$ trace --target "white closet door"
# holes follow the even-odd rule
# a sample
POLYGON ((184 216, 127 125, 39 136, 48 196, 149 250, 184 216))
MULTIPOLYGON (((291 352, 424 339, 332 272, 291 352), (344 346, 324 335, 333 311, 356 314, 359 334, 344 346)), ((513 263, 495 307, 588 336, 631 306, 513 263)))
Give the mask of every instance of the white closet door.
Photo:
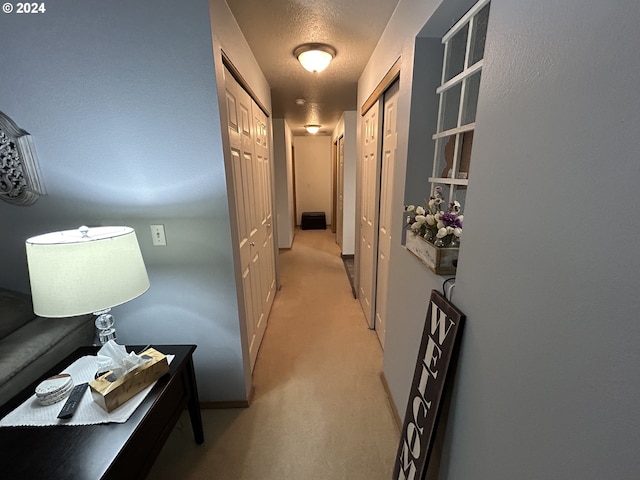
POLYGON ((380 101, 377 101, 365 114, 362 125, 363 130, 362 135, 363 142, 361 188, 359 250, 359 272, 358 295, 365 316, 370 328, 374 328, 375 277, 377 258, 377 243, 379 187, 380 164, 379 159, 380 101))
POLYGON ((337 179, 337 217, 335 221, 336 227, 336 242, 340 247, 342 253, 343 239, 344 207, 344 136, 341 136, 338 141, 338 149, 337 179))
POLYGON ((384 97, 384 108, 381 165, 379 231, 378 242, 375 312, 375 327, 376 333, 383 348, 385 340, 388 287, 389 257, 391 248, 392 194, 393 175, 397 138, 397 99, 399 90, 398 81, 389 88, 384 97))
POLYGON ((237 247, 239 252, 244 304, 248 348, 253 369, 266 327, 268 317, 275 293, 275 256, 272 224, 273 220, 271 196, 271 168, 269 154, 267 118, 241 86, 225 68, 225 83, 228 125, 233 175, 233 188, 237 219, 238 241, 237 247))

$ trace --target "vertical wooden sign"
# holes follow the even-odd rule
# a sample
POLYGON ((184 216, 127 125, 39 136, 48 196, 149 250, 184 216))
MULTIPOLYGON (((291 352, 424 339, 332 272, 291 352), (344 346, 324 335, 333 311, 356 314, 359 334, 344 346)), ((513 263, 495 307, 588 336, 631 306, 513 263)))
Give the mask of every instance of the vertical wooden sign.
POLYGON ((408 402, 393 474, 393 480, 420 480, 424 478, 432 448, 446 379, 457 336, 465 316, 441 294, 433 289, 431 296, 408 402))

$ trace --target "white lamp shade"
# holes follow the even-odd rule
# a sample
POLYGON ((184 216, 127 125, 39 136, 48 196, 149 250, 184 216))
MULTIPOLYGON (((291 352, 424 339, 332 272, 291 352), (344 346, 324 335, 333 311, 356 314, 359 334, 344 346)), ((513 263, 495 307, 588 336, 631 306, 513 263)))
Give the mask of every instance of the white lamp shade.
POLYGON ((315 134, 319 131, 321 126, 319 125, 305 125, 305 128, 307 132, 311 134, 315 134))
POLYGON ((304 68, 310 72, 321 72, 327 68, 333 57, 331 53, 321 50, 310 50, 302 52, 298 55, 298 59, 304 68))
POLYGON ((124 303, 137 297, 149 289, 150 284, 135 232, 131 227, 97 227, 84 230, 71 230, 46 234, 30 238, 26 242, 26 249, 34 311, 39 316, 57 318, 98 312, 124 303))

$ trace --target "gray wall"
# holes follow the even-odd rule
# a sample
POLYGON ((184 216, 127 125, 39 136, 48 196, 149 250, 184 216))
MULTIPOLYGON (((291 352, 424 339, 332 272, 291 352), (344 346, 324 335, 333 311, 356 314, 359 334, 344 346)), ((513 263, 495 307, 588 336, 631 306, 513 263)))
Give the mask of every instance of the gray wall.
MULTIPOLYGON (((637 51, 637 20, 640 16, 640 4, 631 0, 605 4, 593 1, 566 0, 561 6, 517 0, 492 3, 465 220, 465 231, 453 301, 468 315, 438 478, 450 480, 487 479, 635 479, 640 477, 640 417, 636 411, 640 396, 639 309, 640 251, 632 245, 640 230, 640 215, 633 213, 640 171, 635 140, 640 123, 640 99, 636 86, 640 71, 640 57, 637 51)), ((405 408, 430 289, 439 288, 442 279, 424 270, 396 243, 391 253, 390 292, 383 370, 402 416, 405 408)), ((401 210, 407 166, 409 108, 412 88, 413 43, 440 2, 402 0, 359 83, 359 99, 365 99, 399 53, 403 56, 399 105, 398 159, 394 183, 394 206, 401 210)), ((452 21, 464 13, 471 2, 444 1, 452 21)), ((399 214, 393 226, 395 232, 402 228, 399 214)))
POLYGON ((57 0, 41 15, 0 15, 0 29, 3 38, 0 53, 0 108, 33 135, 49 195, 31 207, 20 208, 1 203, 2 234, 0 238, 0 286, 29 291, 23 242, 28 236, 53 230, 74 228, 80 225, 125 224, 135 227, 151 280, 151 289, 138 299, 114 309, 121 343, 197 343, 195 358, 201 401, 237 400, 246 398, 237 306, 231 255, 230 229, 208 5, 207 0, 172 0, 108 1, 57 0), (165 223, 168 247, 151 247, 149 223, 165 223))
POLYGON ((301 225, 301 220, 303 212, 325 212, 327 226, 332 223, 332 148, 331 137, 327 135, 310 135, 306 136, 293 136, 294 147, 295 181, 297 224, 301 225))
POLYGON ((353 111, 346 111, 344 114, 344 133, 345 137, 344 146, 344 172, 343 213, 343 239, 342 254, 347 255, 353 255, 355 252, 357 218, 356 217, 356 177, 357 155, 357 112, 353 111))
POLYGON ((357 155, 357 111, 345 111, 331 135, 333 144, 337 145, 339 138, 344 136, 344 144, 343 193, 342 247, 341 252, 342 255, 354 255, 355 251, 356 201, 356 177, 357 155))
POLYGON ((295 231, 295 222, 293 188, 293 160, 292 155, 293 135, 287 123, 284 119, 274 119, 272 123, 273 125, 274 168, 275 172, 274 182, 274 186, 276 201, 276 209, 278 240, 278 248, 292 248, 295 231))
POLYGON ((433 156, 435 144, 430 135, 424 132, 436 132, 437 128, 439 97, 436 93, 436 89, 441 85, 442 69, 435 67, 443 62, 444 47, 440 38, 426 37, 418 37, 416 41, 414 53, 416 60, 413 70, 412 83, 418 86, 411 93, 411 104, 409 126, 409 137, 407 157, 407 164, 404 189, 405 195, 404 204, 423 205, 429 199, 430 193, 429 185, 426 181, 432 174, 433 156))

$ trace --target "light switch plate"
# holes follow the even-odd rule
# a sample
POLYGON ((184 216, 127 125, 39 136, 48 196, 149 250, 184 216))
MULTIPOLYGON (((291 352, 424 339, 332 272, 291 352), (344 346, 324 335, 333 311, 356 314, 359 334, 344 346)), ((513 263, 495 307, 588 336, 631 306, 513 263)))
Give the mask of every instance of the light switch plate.
POLYGON ((164 225, 162 224, 156 224, 154 225, 150 225, 152 236, 153 246, 167 246, 164 225))

